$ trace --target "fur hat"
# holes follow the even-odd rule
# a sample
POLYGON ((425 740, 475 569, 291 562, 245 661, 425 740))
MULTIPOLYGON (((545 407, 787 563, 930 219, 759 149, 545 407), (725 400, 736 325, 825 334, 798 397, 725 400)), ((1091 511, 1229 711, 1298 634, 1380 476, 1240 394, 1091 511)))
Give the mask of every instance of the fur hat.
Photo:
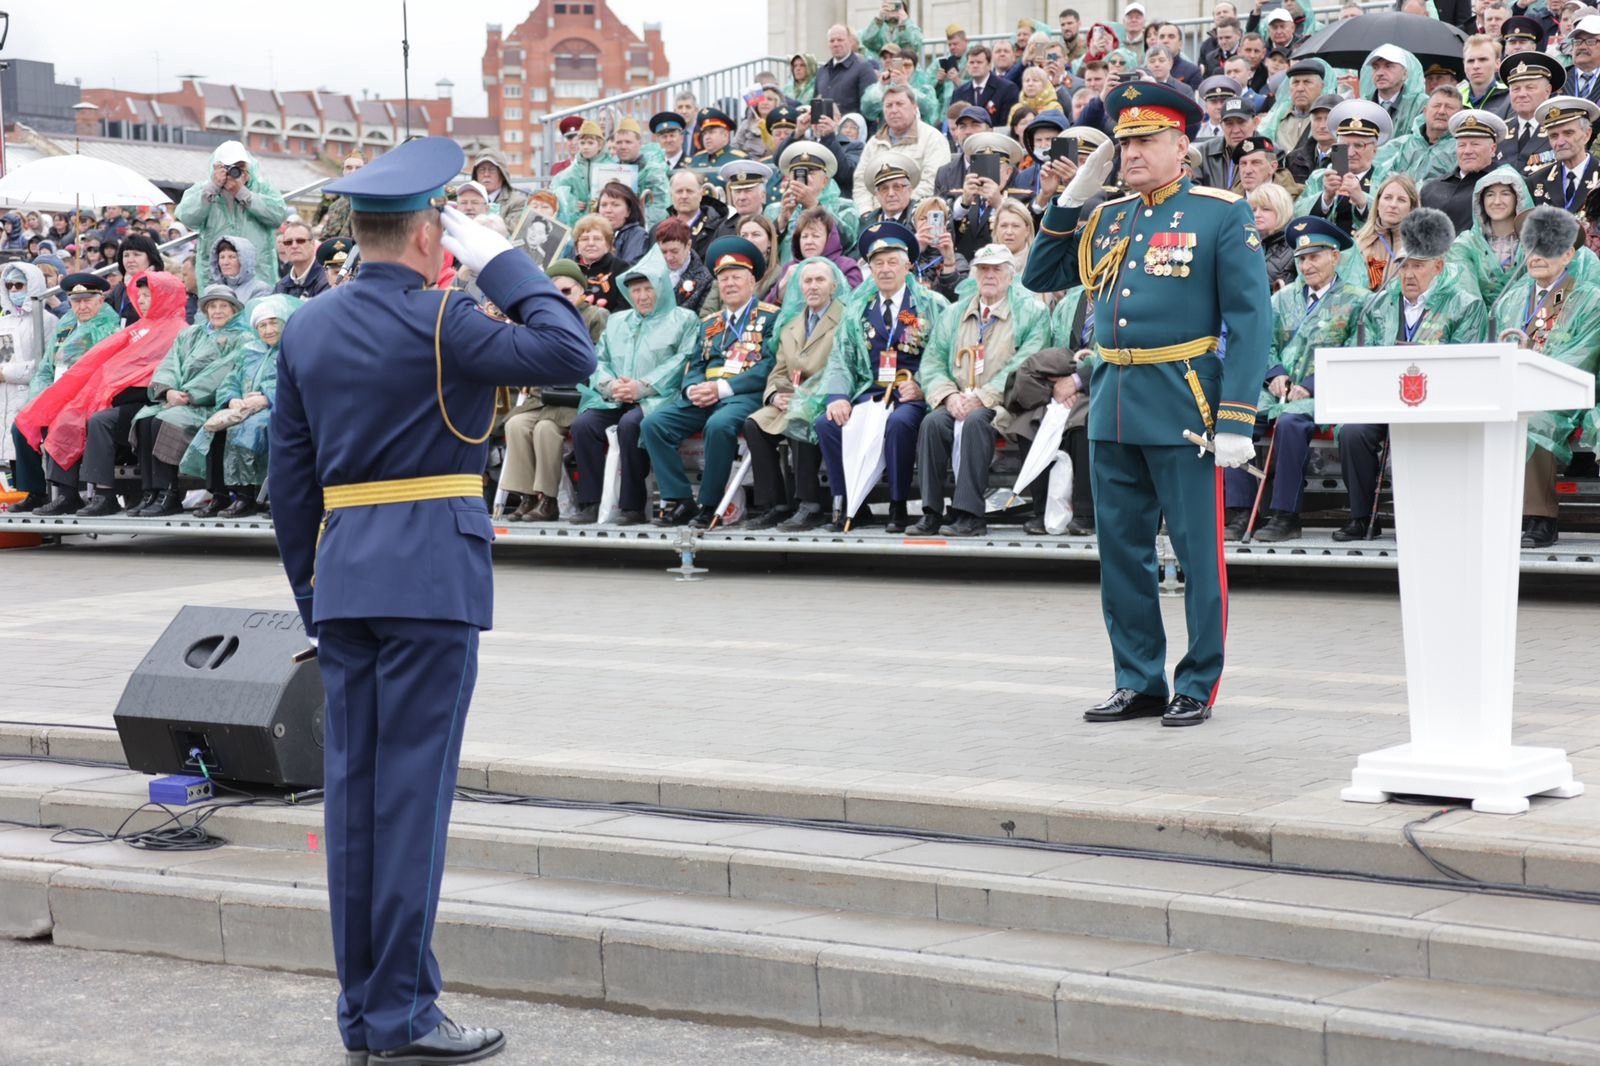
POLYGON ((1406 216, 1400 224, 1400 235, 1405 258, 1428 259, 1441 259, 1446 255, 1456 235, 1454 227, 1448 215, 1438 209, 1419 207, 1406 216))
POLYGON ((1576 216, 1551 205, 1541 205, 1530 210, 1523 219, 1521 227, 1521 241, 1528 254, 1548 259, 1557 258, 1577 246, 1580 231, 1576 216))

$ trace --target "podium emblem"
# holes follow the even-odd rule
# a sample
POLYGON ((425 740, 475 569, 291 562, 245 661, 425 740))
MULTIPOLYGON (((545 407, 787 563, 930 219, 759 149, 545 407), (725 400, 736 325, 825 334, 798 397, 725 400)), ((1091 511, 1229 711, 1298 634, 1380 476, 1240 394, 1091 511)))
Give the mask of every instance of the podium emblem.
POLYGON ((1414 407, 1421 405, 1427 399, 1427 376, 1417 365, 1413 364, 1399 377, 1399 397, 1407 406, 1414 407))

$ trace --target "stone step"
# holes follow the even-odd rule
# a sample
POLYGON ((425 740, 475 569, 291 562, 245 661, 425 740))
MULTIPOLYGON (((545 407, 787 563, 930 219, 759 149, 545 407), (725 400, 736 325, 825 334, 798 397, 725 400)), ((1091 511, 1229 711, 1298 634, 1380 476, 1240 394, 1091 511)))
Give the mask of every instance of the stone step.
MULTIPOLYGON (((611 900, 618 893, 683 894, 769 906, 843 911, 925 923, 944 923, 1099 938, 1410 978, 1429 978, 1562 995, 1589 995, 1600 983, 1600 905, 1483 895, 1456 888, 1413 887, 1210 865, 1010 846, 925 841, 914 837, 649 816, 624 811, 458 802, 448 851, 453 867, 507 880, 536 875, 543 886, 587 882, 587 893, 611 900)), ((33 764, 0 772, 0 818, 113 832, 142 800, 148 778, 122 770, 33 764)), ((209 831, 266 856, 320 886, 320 807, 252 806, 220 810, 206 823, 209 831)), ((0 855, 75 864, 79 857, 123 864, 143 853, 118 845, 31 851, 27 838, 0 833, 0 855)), ((153 809, 126 823, 127 830, 150 829, 167 816, 153 809)), ((197 853, 185 853, 161 866, 187 869, 197 853)))
MULTIPOLYGON (((1600 1063, 1600 1002, 1594 997, 1500 990, 1421 976, 1391 976, 1114 939, 924 919, 455 867, 446 872, 434 945, 453 988, 502 994, 547 997, 678 1014, 920 1039, 951 1048, 1036 1062, 1215 1064, 1219 1047, 1238 1066, 1366 1066, 1373 1062, 1496 1066, 1600 1063)), ((78 846, 51 842, 49 830, 0 831, 0 860, 0 934, 52 937, 64 945, 308 972, 332 970, 320 856, 230 845, 208 852, 152 853, 113 844, 78 846)))

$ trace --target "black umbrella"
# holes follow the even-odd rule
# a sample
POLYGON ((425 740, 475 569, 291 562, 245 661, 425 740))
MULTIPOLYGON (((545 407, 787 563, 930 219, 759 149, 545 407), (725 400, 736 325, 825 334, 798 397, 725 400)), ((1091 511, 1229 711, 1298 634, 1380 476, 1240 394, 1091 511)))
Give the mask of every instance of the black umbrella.
POLYGON ((1317 32, 1305 40, 1294 53, 1296 58, 1316 57, 1337 68, 1360 68, 1373 50, 1384 44, 1392 44, 1414 55, 1425 68, 1436 64, 1464 77, 1462 51, 1466 36, 1459 28, 1429 17, 1395 12, 1374 12, 1336 23, 1317 32))

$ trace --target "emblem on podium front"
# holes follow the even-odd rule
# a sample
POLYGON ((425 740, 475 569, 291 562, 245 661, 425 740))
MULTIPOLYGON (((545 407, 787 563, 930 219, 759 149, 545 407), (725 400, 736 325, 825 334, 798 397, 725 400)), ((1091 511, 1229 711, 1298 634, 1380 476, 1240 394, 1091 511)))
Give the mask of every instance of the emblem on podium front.
POLYGON ((1399 377, 1399 397, 1407 406, 1414 407, 1421 405, 1427 399, 1427 376, 1417 365, 1413 364, 1399 377))

